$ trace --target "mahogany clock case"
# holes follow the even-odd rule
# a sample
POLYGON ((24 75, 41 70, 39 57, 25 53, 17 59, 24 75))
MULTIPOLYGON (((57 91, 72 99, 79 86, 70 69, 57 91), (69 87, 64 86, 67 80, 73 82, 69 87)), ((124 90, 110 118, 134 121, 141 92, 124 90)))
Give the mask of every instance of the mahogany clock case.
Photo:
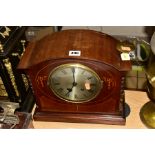
POLYGON ((126 71, 130 70, 131 66, 130 61, 122 61, 120 57, 120 53, 116 49, 118 41, 110 36, 102 33, 90 30, 66 30, 51 34, 36 42, 30 43, 23 56, 18 67, 20 69, 25 71, 29 77, 30 81, 31 81, 33 90, 36 100, 37 107, 34 116, 34 120, 45 121, 54 121, 77 122, 95 123, 118 124, 125 124, 124 101, 124 77, 126 71), (84 65, 90 68, 97 73, 100 78, 103 82, 102 88, 98 96, 92 100, 84 103, 73 103, 65 101, 57 97, 51 90, 48 85, 48 77, 51 71, 56 67, 63 64, 69 64, 71 63, 75 63, 84 65), (68 51, 81 51, 81 56, 70 56, 68 51))

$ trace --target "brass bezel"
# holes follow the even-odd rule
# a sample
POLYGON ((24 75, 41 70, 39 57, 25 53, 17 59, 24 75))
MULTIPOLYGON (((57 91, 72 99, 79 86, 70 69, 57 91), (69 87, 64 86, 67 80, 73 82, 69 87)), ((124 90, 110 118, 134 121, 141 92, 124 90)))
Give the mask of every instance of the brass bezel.
POLYGON ((47 86, 48 84, 50 88, 54 94, 55 95, 59 98, 67 102, 76 103, 85 103, 90 101, 97 97, 99 94, 103 85, 103 81, 101 80, 99 76, 95 71, 88 67, 82 64, 78 63, 66 63, 68 64, 63 64, 56 67, 50 72, 48 77, 47 86), (75 101, 67 99, 62 97, 54 91, 54 90, 51 86, 49 82, 51 80, 49 80, 53 73, 57 70, 63 68, 68 68, 72 66, 75 66, 79 68, 81 68, 87 71, 92 73, 95 77, 97 80, 99 84, 99 88, 97 92, 94 96, 87 100, 83 100, 75 101))

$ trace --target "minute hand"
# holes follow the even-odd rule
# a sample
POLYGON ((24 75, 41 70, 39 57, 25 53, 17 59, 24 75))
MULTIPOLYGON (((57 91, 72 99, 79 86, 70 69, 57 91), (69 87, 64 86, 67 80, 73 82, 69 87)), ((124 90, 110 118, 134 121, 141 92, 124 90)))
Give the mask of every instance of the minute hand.
POLYGON ((72 70, 73 76, 73 86, 76 86, 77 84, 75 81, 75 68, 73 66, 72 70))

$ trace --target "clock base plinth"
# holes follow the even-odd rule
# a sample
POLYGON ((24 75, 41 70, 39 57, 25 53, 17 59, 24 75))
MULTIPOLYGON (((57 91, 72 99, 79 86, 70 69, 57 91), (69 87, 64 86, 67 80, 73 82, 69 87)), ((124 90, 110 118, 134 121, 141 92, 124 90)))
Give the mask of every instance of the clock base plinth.
POLYGON ((39 121, 56 122, 60 122, 77 123, 92 123, 101 124, 118 125, 125 125, 126 119, 120 115, 113 115, 97 114, 92 113, 87 114, 67 113, 50 112, 40 112, 36 111, 33 117, 34 121, 39 121))

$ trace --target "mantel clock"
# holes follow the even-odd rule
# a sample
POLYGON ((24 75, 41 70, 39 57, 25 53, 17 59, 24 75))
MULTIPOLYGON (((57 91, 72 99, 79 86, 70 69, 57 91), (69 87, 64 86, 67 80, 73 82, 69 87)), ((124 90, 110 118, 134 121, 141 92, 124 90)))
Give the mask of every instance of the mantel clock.
POLYGON ((131 69, 130 61, 126 60, 127 61, 121 60, 120 53, 116 48, 119 42, 119 41, 108 35, 100 32, 89 30, 79 30, 67 30, 56 32, 45 37, 38 41, 29 44, 19 64, 18 69, 24 70, 30 79, 37 105, 34 116, 34 120, 45 121, 58 121, 67 122, 90 123, 120 124, 125 124, 124 93, 124 79, 126 71, 131 69))

